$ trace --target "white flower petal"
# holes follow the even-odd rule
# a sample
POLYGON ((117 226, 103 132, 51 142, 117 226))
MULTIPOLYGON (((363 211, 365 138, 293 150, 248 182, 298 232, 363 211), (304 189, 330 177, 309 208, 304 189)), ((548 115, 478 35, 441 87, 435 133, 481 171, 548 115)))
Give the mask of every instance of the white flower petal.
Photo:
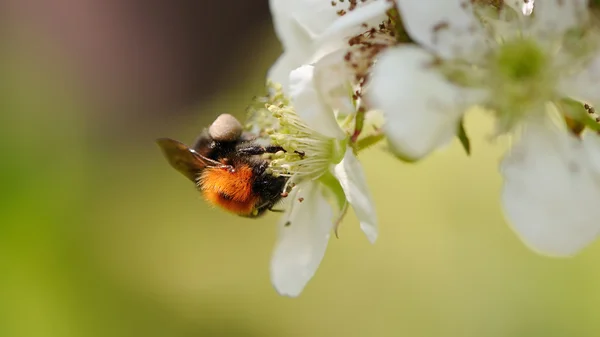
POLYGON ((563 34, 569 29, 580 25, 586 20, 587 10, 587 0, 538 0, 534 2, 533 10, 534 22, 534 30, 542 34, 563 34))
POLYGON ((274 82, 282 85, 284 93, 289 93, 289 78, 291 71, 297 68, 301 63, 301 61, 299 61, 293 56, 289 54, 291 53, 284 52, 276 61, 273 65, 269 70, 267 76, 268 79, 274 82))
POLYGON ((461 56, 465 57, 484 49, 485 33, 477 18, 473 15, 471 2, 463 0, 430 0, 426 1, 404 0, 396 0, 407 32, 415 41, 436 52, 439 56, 447 58, 461 56))
POLYGON ((345 50, 340 50, 322 58, 315 64, 314 73, 314 77, 315 85, 323 100, 326 104, 336 110, 343 115, 353 114, 356 110, 352 100, 352 96, 353 89, 350 81, 353 75, 344 61, 345 50))
POLYGON ((300 61, 297 65, 319 61, 322 56, 347 46, 347 39, 365 31, 361 24, 366 23, 373 25, 379 25, 386 17, 384 12, 380 12, 377 16, 361 11, 373 3, 386 4, 386 0, 369 0, 358 3, 355 9, 343 16, 337 15, 339 10, 348 10, 350 3, 337 2, 335 6, 329 1, 319 0, 270 0, 270 7, 276 33, 284 47, 284 50, 293 55, 293 58, 300 61), (363 19, 356 22, 349 22, 351 18, 359 19, 363 19), (365 15, 355 15, 360 11, 365 15), (334 25, 334 30, 329 28, 334 25))
POLYGON ((402 157, 415 160, 423 157, 432 151, 450 142, 456 133, 461 118, 466 107, 475 102, 480 97, 472 97, 471 92, 455 86, 442 77, 436 70, 430 68, 434 61, 432 56, 420 48, 412 46, 401 46, 384 52, 374 67, 370 86, 367 91, 365 98, 370 107, 383 110, 386 120, 384 131, 394 152, 402 157))
POLYGON ((594 178, 594 172, 585 152, 582 142, 562 129, 560 130, 546 122, 527 123, 522 137, 503 161, 501 168, 504 178, 502 197, 505 213, 515 230, 529 247, 541 253, 556 256, 567 256, 574 255, 594 240, 600 231, 600 208, 597 204, 600 200, 600 185, 594 178))
POLYGON ((341 17, 336 13, 339 9, 331 4, 331 1, 315 0, 283 0, 290 3, 291 9, 291 14, 302 27, 314 38, 321 36, 325 30, 327 30, 330 25, 341 17))
POLYGON ((272 15, 275 32, 283 46, 284 51, 289 51, 296 59, 303 60, 308 59, 312 53, 312 49, 313 39, 311 35, 293 16, 294 5, 295 1, 285 0, 270 0, 269 2, 272 15))
POLYGON ((295 297, 301 293, 308 281, 312 278, 320 263, 325 253, 334 221, 332 208, 322 194, 318 183, 308 182, 296 187, 288 197, 291 201, 286 213, 282 218, 279 225, 279 237, 273 255, 271 263, 271 281, 278 292, 283 295, 295 297))
POLYGON ((376 27, 385 20, 387 19, 386 11, 393 6, 393 2, 386 0, 371 0, 367 2, 362 2, 353 10, 348 12, 330 25, 323 33, 319 41, 321 43, 328 41, 352 37, 362 33, 368 29, 363 26, 366 25, 369 27, 376 27))
POLYGON ((564 96, 568 96, 582 101, 586 101, 590 103, 594 106, 600 106, 600 90, 598 90, 597 84, 600 83, 600 54, 598 54, 588 63, 586 68, 585 68, 575 75, 568 78, 562 78, 558 86, 558 88, 564 96))
POLYGON ((361 228, 371 243, 375 242, 378 236, 377 219, 372 198, 360 163, 353 153, 351 149, 347 149, 346 153, 342 161, 334 167, 334 175, 339 181, 343 189, 347 199, 359 220, 361 228))
POLYGON ((590 162, 595 170, 596 176, 600 184, 600 135, 594 132, 590 131, 584 132, 582 141, 590 162))
POLYGON ((290 96, 297 114, 300 118, 303 121, 312 129, 326 137, 340 139, 344 139, 346 136, 339 126, 335 118, 332 108, 326 105, 317 90, 313 76, 314 70, 314 66, 310 65, 304 65, 291 72, 290 77, 290 96))

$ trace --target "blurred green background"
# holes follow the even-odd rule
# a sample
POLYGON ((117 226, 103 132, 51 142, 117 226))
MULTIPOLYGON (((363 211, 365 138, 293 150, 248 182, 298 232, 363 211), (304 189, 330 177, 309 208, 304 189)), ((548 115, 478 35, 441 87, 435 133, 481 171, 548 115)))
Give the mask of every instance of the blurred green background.
MULTIPOLYGON (((227 50, 201 41, 208 32, 198 33, 200 50, 224 57, 212 78, 196 72, 197 96, 176 96, 183 91, 171 88, 184 77, 165 78, 173 68, 136 79, 143 71, 131 74, 126 63, 104 81, 81 75, 81 69, 94 69, 98 60, 76 63, 73 51, 53 38, 66 31, 49 34, 30 12, 15 10, 0 23, 1 184, 0 219, 0 336, 106 336, 269 336, 421 336, 425 337, 600 336, 599 247, 597 243, 572 259, 552 259, 536 255, 522 244, 503 219, 499 203, 500 179, 497 168, 506 144, 489 143, 490 121, 474 113, 466 123, 474 144, 473 157, 467 158, 458 143, 416 165, 403 164, 389 157, 381 147, 361 155, 380 219, 380 237, 375 245, 368 244, 352 213, 344 220, 340 239, 332 239, 322 266, 299 299, 280 297, 270 285, 268 268, 275 237, 276 214, 257 220, 243 219, 208 206, 185 178, 169 167, 153 140, 165 136, 190 142, 217 114, 228 111, 243 117, 245 105, 260 92, 266 70, 280 52, 263 4, 244 36, 222 36, 218 43, 231 45, 227 50)), ((153 59, 144 70, 165 63, 153 59)), ((198 68, 213 66, 203 59, 198 68)), ((154 53, 137 56, 152 59, 154 53)), ((110 55, 114 50, 98 48, 110 55)))

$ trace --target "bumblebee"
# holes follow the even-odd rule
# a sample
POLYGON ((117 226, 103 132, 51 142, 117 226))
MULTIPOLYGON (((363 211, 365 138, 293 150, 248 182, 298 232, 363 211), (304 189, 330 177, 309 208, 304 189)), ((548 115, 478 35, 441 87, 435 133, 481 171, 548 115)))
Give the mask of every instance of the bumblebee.
POLYGON ((170 138, 161 138, 156 141, 170 165, 194 183, 207 201, 211 204, 216 205, 230 212, 246 217, 254 218, 262 215, 268 210, 274 211, 273 206, 277 204, 285 194, 281 192, 286 184, 287 178, 268 173, 269 160, 264 158, 264 153, 276 153, 284 150, 280 147, 270 145, 262 146, 257 140, 255 135, 243 131, 243 127, 235 117, 229 114, 221 114, 208 128, 204 130, 191 147, 170 138))

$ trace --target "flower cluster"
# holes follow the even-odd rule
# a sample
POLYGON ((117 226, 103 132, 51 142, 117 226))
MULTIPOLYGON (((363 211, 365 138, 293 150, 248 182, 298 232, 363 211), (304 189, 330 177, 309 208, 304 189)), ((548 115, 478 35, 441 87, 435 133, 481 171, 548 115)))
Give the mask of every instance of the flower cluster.
POLYGON ((314 273, 323 256, 331 231, 337 227, 349 204, 355 211, 368 238, 373 242, 377 236, 375 211, 356 153, 384 139, 391 153, 405 162, 416 162, 458 138, 469 154, 470 144, 463 122, 465 111, 474 106, 494 117, 496 128, 493 137, 506 136, 514 138, 514 144, 500 164, 503 177, 502 204, 508 221, 527 245, 540 253, 557 256, 572 256, 593 241, 600 232, 600 128, 594 107, 600 105, 600 27, 596 18, 597 2, 582 0, 429 0, 271 0, 270 5, 276 32, 285 50, 269 72, 271 94, 262 102, 263 108, 255 110, 249 126, 270 137, 270 142, 286 150, 270 155, 270 173, 289 177, 284 193, 289 194, 271 267, 272 280, 279 293, 297 296, 314 273))

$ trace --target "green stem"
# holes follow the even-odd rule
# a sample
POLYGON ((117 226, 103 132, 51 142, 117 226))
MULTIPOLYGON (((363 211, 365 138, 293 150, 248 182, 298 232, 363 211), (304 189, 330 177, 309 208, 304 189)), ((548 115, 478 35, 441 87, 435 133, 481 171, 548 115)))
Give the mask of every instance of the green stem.
POLYGON ((351 137, 351 141, 352 143, 356 143, 358 138, 360 135, 364 126, 366 111, 363 107, 359 107, 355 118, 355 127, 353 135, 351 137))
POLYGON ((379 131, 375 133, 375 134, 367 136, 360 140, 356 142, 354 148, 355 148, 357 153, 362 151, 376 144, 385 139, 385 135, 381 132, 379 131))
POLYGON ((396 41, 399 43, 415 43, 408 34, 405 29, 403 25, 402 19, 397 4, 393 8, 389 9, 386 13, 390 21, 394 28, 396 41))

